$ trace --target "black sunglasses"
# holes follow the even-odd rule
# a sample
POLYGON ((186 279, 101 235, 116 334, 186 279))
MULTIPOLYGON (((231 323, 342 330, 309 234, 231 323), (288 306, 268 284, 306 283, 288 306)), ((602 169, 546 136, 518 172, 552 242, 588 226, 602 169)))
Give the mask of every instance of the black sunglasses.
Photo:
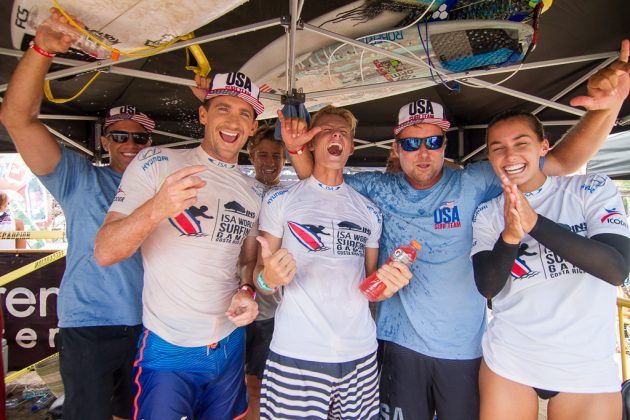
POLYGON ((106 137, 110 137, 114 142, 119 143, 124 143, 128 141, 129 137, 133 138, 134 142, 139 145, 144 145, 148 143, 151 139, 150 133, 144 132, 135 132, 117 131, 113 131, 106 134, 106 137))
POLYGON ((411 152, 416 151, 420 149, 422 143, 424 143, 427 150, 436 150, 442 147, 444 143, 445 137, 444 135, 437 135, 424 138, 414 137, 401 138, 397 139, 397 140, 401 147, 404 151, 411 152))

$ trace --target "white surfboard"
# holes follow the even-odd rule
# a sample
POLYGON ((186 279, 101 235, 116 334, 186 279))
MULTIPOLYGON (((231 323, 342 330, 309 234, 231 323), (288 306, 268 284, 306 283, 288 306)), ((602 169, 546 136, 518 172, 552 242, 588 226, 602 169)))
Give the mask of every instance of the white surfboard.
MULTIPOLYGON (((56 0, 63 10, 83 22, 91 33, 98 35, 109 45, 122 52, 131 52, 142 48, 160 46, 194 30, 221 16, 247 1, 248 0, 190 0, 182 1, 160 0, 112 0, 105 2, 101 0, 56 0)), ((25 35, 34 35, 34 29, 28 27, 29 18, 35 11, 48 17, 50 8, 56 5, 50 0, 14 0, 11 21, 11 35, 14 48, 19 49, 23 47, 25 35)))
MULTIPOLYGON (((422 78, 430 76, 429 63, 441 73, 456 72, 472 68, 498 66, 507 63, 517 63, 522 60, 532 40, 533 30, 528 24, 508 21, 474 20, 433 22, 400 30, 395 30, 383 35, 363 37, 359 40, 379 46, 383 50, 382 54, 339 43, 327 46, 299 56, 296 60, 296 87, 306 92, 306 107, 310 112, 329 104, 343 106, 372 100, 407 92, 417 89, 414 85, 395 86, 348 93, 335 93, 315 98, 309 97, 308 93, 351 87, 356 87, 422 78), (468 38, 472 29, 486 36, 511 39, 512 48, 481 54, 473 44, 476 40, 468 38), (423 60, 427 66, 413 65, 386 57, 387 51, 423 60), (427 46, 426 52, 423 43, 427 46)), ((255 56, 241 69, 245 72, 251 69, 252 77, 266 91, 276 93, 284 92, 286 85, 284 57, 277 67, 271 70, 266 56, 271 52, 265 49, 255 56)), ((280 104, 263 100, 266 110, 261 118, 272 118, 280 104)), ((331 30, 347 36, 346 27, 336 24, 331 30)), ((340 12, 335 11, 317 20, 324 21, 340 12)), ((372 26, 370 32, 378 32, 385 28, 372 26)), ((277 41, 285 43, 283 39, 277 41)))
MULTIPOLYGON (((406 14, 386 11, 375 18, 359 24, 353 20, 346 20, 339 22, 328 22, 340 14, 358 8, 364 4, 365 0, 358 0, 347 5, 325 14, 308 22, 315 27, 323 24, 322 28, 348 37, 355 38, 391 28, 404 18, 406 14)), ((275 70, 280 66, 284 66, 286 61, 286 37, 282 36, 269 44, 243 65, 240 71, 246 74, 255 81, 259 81, 269 77, 270 70, 275 70)), ((305 31, 301 30, 296 32, 295 48, 297 57, 301 56, 327 46, 334 42, 329 38, 305 31)))

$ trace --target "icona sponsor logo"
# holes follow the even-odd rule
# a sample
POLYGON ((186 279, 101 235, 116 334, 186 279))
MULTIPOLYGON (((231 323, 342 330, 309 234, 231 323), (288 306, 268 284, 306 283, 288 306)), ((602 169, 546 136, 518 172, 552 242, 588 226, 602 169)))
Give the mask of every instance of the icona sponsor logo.
POLYGON ((623 214, 615 209, 609 209, 603 208, 606 213, 601 219, 601 223, 606 224, 613 224, 627 227, 627 223, 623 214))
POLYGON ((126 198, 126 194, 123 189, 119 186, 117 190, 117 192, 113 200, 113 202, 124 202, 125 198, 126 198))

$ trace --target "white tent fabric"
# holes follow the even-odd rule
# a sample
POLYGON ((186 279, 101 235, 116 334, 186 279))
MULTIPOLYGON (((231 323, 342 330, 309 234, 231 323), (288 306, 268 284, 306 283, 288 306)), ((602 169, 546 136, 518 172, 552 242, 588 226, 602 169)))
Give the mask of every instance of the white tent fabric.
POLYGON ((588 164, 586 170, 588 174, 593 172, 605 174, 613 178, 619 178, 630 179, 630 131, 625 131, 608 136, 604 146, 588 164))

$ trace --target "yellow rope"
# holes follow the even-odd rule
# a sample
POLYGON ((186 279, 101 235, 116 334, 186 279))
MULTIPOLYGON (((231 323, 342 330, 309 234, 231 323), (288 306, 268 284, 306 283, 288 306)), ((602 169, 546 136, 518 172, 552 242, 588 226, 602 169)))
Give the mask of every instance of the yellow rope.
POLYGON ((75 99, 81 95, 96 79, 101 73, 97 71, 91 79, 73 96, 65 99, 61 99, 55 98, 51 90, 50 84, 50 80, 45 80, 44 85, 44 93, 48 101, 55 103, 60 104, 66 103, 75 99))

